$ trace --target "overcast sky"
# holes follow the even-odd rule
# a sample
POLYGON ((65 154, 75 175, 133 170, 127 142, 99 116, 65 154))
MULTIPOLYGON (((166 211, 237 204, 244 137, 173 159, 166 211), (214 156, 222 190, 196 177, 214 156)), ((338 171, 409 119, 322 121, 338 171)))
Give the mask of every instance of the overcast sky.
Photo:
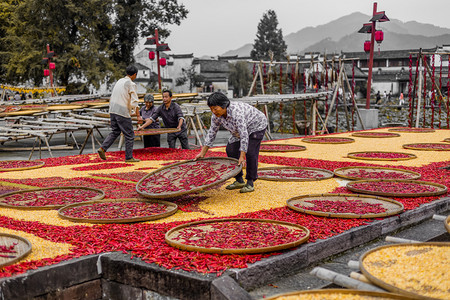
MULTIPOLYGON (((166 40, 169 44, 173 54, 184 54, 193 53, 197 57, 205 55, 215 56, 220 55, 229 50, 234 50, 248 43, 253 43, 256 36, 257 26, 263 15, 267 10, 271 9, 275 11, 281 28, 284 35, 296 32, 306 27, 322 25, 353 12, 360 12, 368 15, 372 15, 374 1, 364 0, 232 0, 178 0, 178 4, 182 2, 189 11, 187 18, 181 22, 181 26, 170 26, 171 36, 166 40)), ((404 22, 413 21, 431 24, 442 27, 450 28, 450 0, 377 0, 378 11, 385 11, 387 16, 392 19, 397 19, 404 22)))

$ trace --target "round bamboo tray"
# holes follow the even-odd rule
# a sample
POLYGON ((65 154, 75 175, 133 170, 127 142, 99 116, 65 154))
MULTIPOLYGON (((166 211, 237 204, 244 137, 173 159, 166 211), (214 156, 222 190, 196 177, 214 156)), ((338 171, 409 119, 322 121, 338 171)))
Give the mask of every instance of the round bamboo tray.
POLYGON ((90 201, 79 203, 71 204, 63 207, 58 210, 58 216, 65 219, 75 222, 92 223, 96 224, 119 223, 127 223, 151 221, 167 217, 176 213, 179 207, 175 204, 170 202, 159 200, 154 200, 148 201, 140 199, 117 199, 113 200, 104 200, 90 201), (165 206, 165 210, 154 214, 150 213, 144 216, 131 216, 118 218, 113 214, 117 211, 125 212, 124 206, 121 206, 122 203, 136 203, 143 207, 147 204, 156 204, 161 206, 165 206), (105 213, 110 216, 113 215, 111 218, 96 218, 87 216, 85 217, 76 217, 68 215, 68 214, 71 209, 84 208, 95 206, 97 204, 119 204, 112 208, 112 212, 108 211, 109 207, 106 211, 102 211, 101 207, 97 210, 91 212, 87 211, 85 215, 97 215, 100 213, 105 213))
MULTIPOLYGON (((231 254, 239 254, 262 253, 278 251, 298 246, 308 240, 310 232, 307 228, 296 224, 274 220, 256 219, 245 219, 232 218, 228 219, 215 219, 192 222, 175 227, 168 231, 165 236, 165 239, 168 244, 179 249, 189 251, 194 251, 206 253, 231 254), (244 241, 251 241, 248 237, 244 239, 241 237, 237 236, 239 232, 234 229, 235 236, 227 236, 227 240, 225 243, 224 248, 214 247, 205 247, 186 244, 181 241, 187 241, 179 236, 185 229, 189 230, 190 229, 196 232, 195 240, 200 240, 199 234, 198 230, 212 235, 216 232, 210 223, 222 223, 224 222, 231 222, 235 223, 244 222, 252 222, 258 224, 270 224, 280 226, 290 232, 301 232, 302 237, 294 241, 284 243, 271 246, 242 248, 233 248, 229 247, 232 242, 232 238, 241 242, 244 241)), ((270 243, 273 240, 265 234, 257 236, 261 239, 259 240, 270 243)), ((247 227, 243 230, 248 233, 255 233, 254 229, 251 230, 247 227)), ((211 237, 217 242, 217 237, 211 237)))
POLYGON ((387 161, 393 161, 408 160, 417 158, 417 156, 413 154, 407 153, 397 152, 377 151, 362 151, 360 152, 352 152, 347 154, 348 158, 364 160, 368 160, 387 161), (358 156, 358 154, 370 154, 368 153, 372 153, 376 155, 379 154, 381 155, 384 154, 405 155, 402 157, 391 157, 393 158, 387 157, 370 157, 358 156))
POLYGON ((442 141, 445 142, 450 143, 450 138, 446 138, 442 141))
POLYGON ((365 277, 375 284, 389 291, 407 296, 416 299, 450 299, 450 265, 449 255, 450 251, 450 243, 446 242, 435 242, 433 243, 411 243, 388 245, 381 246, 368 251, 361 256, 359 261, 361 271, 365 277))
POLYGON ((299 145, 277 144, 268 144, 262 143, 260 147, 260 152, 290 152, 305 151, 307 147, 299 145))
POLYGON ((44 161, 39 161, 19 160, 12 160, 8 161, 0 161, 0 170, 1 172, 6 171, 13 171, 26 170, 38 168, 42 167, 46 164, 45 163, 44 161))
POLYGON ((181 131, 181 129, 173 128, 152 128, 150 129, 146 129, 137 131, 136 129, 134 132, 135 136, 156 135, 157 135, 169 133, 175 133, 181 131))
POLYGON ((397 197, 418 197, 435 196, 445 194, 447 191, 447 187, 438 183, 422 181, 412 180, 388 180, 379 179, 377 180, 362 180, 350 182, 346 185, 347 189, 356 193, 359 193, 375 195, 397 197), (394 187, 401 184, 405 185, 402 187, 398 187, 398 189, 403 191, 405 187, 409 184, 413 184, 415 185, 433 187, 434 191, 428 191, 406 192, 390 192, 386 190, 390 187, 396 188, 394 187), (366 189, 355 187, 356 185, 365 183, 369 183, 375 184, 379 183, 381 191, 379 190, 375 190, 366 189))
POLYGON ((419 128, 401 127, 396 127, 398 128, 392 128, 387 130, 391 132, 410 133, 431 133, 436 131, 434 129, 424 128, 419 128))
POLYGON ((238 165, 238 160, 233 158, 217 157, 210 157, 196 160, 187 160, 165 166, 150 173, 145 176, 137 183, 136 188, 137 192, 142 195, 149 198, 171 198, 186 194, 197 192, 221 183, 237 175, 242 169, 242 165, 238 165), (197 171, 194 167, 198 167, 197 171))
POLYGON ((446 228, 448 233, 450 233, 450 215, 448 216, 447 217, 444 222, 445 228, 446 228))
POLYGON ((358 137, 371 138, 387 138, 398 137, 401 135, 397 133, 383 132, 354 132, 356 133, 352 133, 352 136, 358 137))
POLYGON ((331 178, 335 175, 333 172, 323 169, 303 167, 297 167, 274 167, 258 168, 258 179, 262 180, 277 181, 312 181, 323 180, 331 178))
POLYGON ((402 169, 391 168, 385 167, 357 166, 353 166, 351 167, 346 167, 335 169, 334 173, 336 176, 352 180, 378 179, 400 179, 415 180, 421 178, 421 174, 416 172, 411 171, 402 169), (370 177, 371 174, 375 174, 384 175, 384 178, 378 178, 370 177), (362 170, 366 174, 355 174, 351 172, 357 172, 362 170), (397 174, 406 178, 398 178, 393 174, 397 174), (368 175, 365 178, 364 175, 368 175))
POLYGON ((366 195, 352 194, 313 194, 309 195, 304 195, 291 198, 287 202, 288 207, 296 211, 313 215, 338 218, 374 218, 390 216, 401 213, 404 209, 403 204, 392 199, 366 195), (308 207, 314 208, 315 204, 310 202, 315 200, 322 201, 331 201, 337 203, 334 208, 327 206, 331 209, 346 210, 343 203, 348 202, 352 204, 347 207, 350 211, 348 212, 333 212, 308 209, 308 207), (373 205, 375 210, 379 208, 384 209, 384 212, 373 212, 359 213, 353 212, 350 210, 357 209, 358 204, 373 205), (296 205, 300 205, 304 208, 296 206, 296 205))
MULTIPOLYGON (((0 196, 0 206, 10 208, 19 209, 38 210, 42 210, 57 209, 72 203, 42 205, 38 206, 24 205, 24 203, 30 203, 35 202, 35 199, 31 199, 19 200, 18 205, 13 205, 7 198, 11 196, 44 191, 59 190, 81 190, 94 191, 99 195, 89 198, 85 198, 84 202, 85 201, 90 201, 103 199, 105 197, 105 193, 102 190, 88 187, 70 186, 65 187, 59 187, 39 188, 24 190, 16 191, 4 194, 0 196)), ((82 200, 77 202, 83 202, 82 200)))
POLYGON ((415 143, 411 144, 404 144, 402 148, 415 150, 432 151, 450 151, 450 145, 445 143, 415 143), (427 145, 431 146, 432 147, 427 147, 427 145), (434 148, 435 145, 438 148, 434 148))
POLYGON ((13 264, 16 262, 21 260, 27 256, 31 252, 32 248, 32 244, 26 239, 17 235, 10 234, 4 233, 0 233, 0 245, 8 248, 12 246, 15 253, 8 252, 4 252, 3 253, 4 249, 0 249, 0 268, 9 265, 13 264))
POLYGON ((326 144, 340 144, 351 143, 355 142, 355 140, 351 138, 343 137, 312 137, 310 138, 303 138, 302 141, 307 143, 326 144))
POLYGON ((309 290, 295 291, 276 295, 263 299, 268 300, 326 300, 324 299, 332 300, 345 299, 350 300, 354 299, 363 300, 365 299, 370 300, 410 300, 410 298, 401 295, 385 292, 364 291, 360 290, 346 289, 322 289, 318 290, 309 290))

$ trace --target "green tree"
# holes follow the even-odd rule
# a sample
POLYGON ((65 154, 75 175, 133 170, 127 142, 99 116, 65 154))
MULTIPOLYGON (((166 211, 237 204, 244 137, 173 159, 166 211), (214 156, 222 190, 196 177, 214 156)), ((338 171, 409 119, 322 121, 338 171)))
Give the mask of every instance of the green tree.
POLYGON ((86 90, 87 86, 99 87, 103 83, 110 84, 124 74, 124 68, 133 61, 133 51, 138 42, 139 35, 145 36, 158 26, 163 38, 171 33, 164 27, 169 24, 179 24, 186 16, 188 12, 183 5, 178 5, 176 0, 15 0, 3 1, 0 7, 0 55, 1 59, 0 78, 8 83, 23 83, 28 81, 35 85, 42 84, 44 66, 40 64, 43 56, 45 56, 47 43, 55 53, 56 69, 54 73, 55 84, 67 86, 73 84, 79 91, 86 90), (9 22, 2 22, 6 17, 9 22))
POLYGON ((252 80, 252 75, 250 71, 248 63, 243 61, 240 61, 230 65, 229 83, 233 86, 233 94, 238 95, 236 96, 241 97, 246 93, 250 87, 252 80))
POLYGON ((256 36, 251 53, 252 59, 259 60, 265 60, 269 59, 269 51, 273 52, 275 60, 279 60, 283 59, 286 54, 287 46, 283 38, 282 30, 277 28, 278 26, 278 22, 276 14, 274 10, 268 10, 263 16, 259 23, 256 36))

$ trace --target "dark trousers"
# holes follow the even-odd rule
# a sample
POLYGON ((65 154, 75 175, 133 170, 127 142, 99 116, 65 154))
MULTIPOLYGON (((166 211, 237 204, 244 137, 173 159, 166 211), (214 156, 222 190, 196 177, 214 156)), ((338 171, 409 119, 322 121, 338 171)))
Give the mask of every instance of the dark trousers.
MULTIPOLYGON (((257 171, 258 169, 258 161, 260 146, 265 133, 265 128, 264 130, 258 131, 250 134, 249 138, 249 142, 248 149, 246 155, 246 179, 255 181, 258 177, 257 171)), ((226 147, 226 152, 228 157, 239 159, 240 155, 240 141, 232 143, 228 143, 226 147)), ((244 176, 242 171, 234 178, 238 178, 244 176)))
POLYGON ((144 144, 144 148, 151 147, 160 147, 160 135, 144 135, 143 138, 144 144))
POLYGON ((134 140, 134 131, 131 118, 127 118, 119 115, 114 114, 110 114, 111 126, 111 130, 112 130, 103 142, 101 147, 106 151, 114 142, 121 133, 123 133, 125 141, 125 159, 129 159, 133 158, 133 153, 132 155, 133 150, 134 140))
POLYGON ((169 146, 169 148, 175 148, 176 144, 176 139, 178 138, 181 144, 182 149, 189 149, 189 146, 187 134, 187 130, 185 129, 180 132, 172 133, 168 133, 167 137, 167 141, 169 146))

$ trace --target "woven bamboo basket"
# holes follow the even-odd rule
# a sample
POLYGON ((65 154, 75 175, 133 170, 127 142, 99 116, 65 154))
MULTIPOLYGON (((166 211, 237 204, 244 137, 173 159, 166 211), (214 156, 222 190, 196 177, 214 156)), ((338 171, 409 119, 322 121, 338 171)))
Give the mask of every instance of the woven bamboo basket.
MULTIPOLYGON (((385 167, 360 166, 354 166, 350 167, 344 167, 333 170, 336 176, 352 180, 356 180, 375 179, 375 178, 360 177, 356 176, 349 175, 352 171, 363 170, 369 173, 369 172, 373 171, 373 173, 384 173, 403 174, 410 177, 408 178, 402 178, 404 179, 415 180, 421 178, 421 174, 419 173, 407 170, 385 167)), ((385 179, 394 179, 392 178, 382 178, 385 179)))
POLYGON ((13 105, 7 105, 5 106, 0 106, 0 113, 7 113, 12 112, 19 111, 23 108, 21 106, 13 105))
POLYGON ((426 128, 418 128, 400 127, 396 127, 398 128, 392 128, 387 130, 391 132, 410 133, 431 133, 436 131, 434 129, 426 128))
POLYGON ((450 145, 445 143, 415 143, 413 144, 405 144, 404 143, 403 148, 408 149, 424 151, 450 151, 450 145), (434 145, 442 148, 437 148, 429 147, 431 148, 423 147, 418 146, 421 145, 434 145))
POLYGON ((351 138, 343 137, 312 137, 310 138, 303 138, 302 141, 307 143, 326 144, 340 144, 351 143, 355 142, 355 140, 351 138))
POLYGON ((263 299, 266 300, 300 300, 321 299, 325 300, 330 298, 335 299, 357 299, 364 300, 362 299, 373 300, 410 300, 410 298, 405 296, 392 293, 384 292, 364 291, 360 290, 346 289, 321 289, 319 290, 309 290, 295 291, 276 295, 263 299))
POLYGON ((289 167, 274 167, 258 168, 258 179, 262 180, 277 181, 315 181, 328 179, 333 177, 334 173, 328 170, 316 168, 300 167, 291 166, 289 167), (269 171, 279 171, 288 175, 293 173, 297 170, 303 170, 315 173, 324 177, 284 177, 286 178, 281 177, 271 176, 269 171))
POLYGON ((427 261, 435 261, 436 259, 430 253, 432 247, 443 247, 444 252, 450 253, 450 243, 446 242, 431 242, 429 243, 410 243, 387 245, 382 246, 366 251, 360 258, 359 263, 361 271, 366 278, 376 285, 381 287, 391 292, 397 293, 413 299, 450 299, 450 290, 448 286, 450 282, 449 272, 450 266, 449 260, 440 262, 441 271, 431 273, 423 273, 429 270, 413 263, 420 260, 414 256, 429 254, 427 261), (443 295, 444 298, 427 296, 429 292, 435 293, 442 288, 444 288, 443 295), (414 291, 410 289, 406 289, 405 282, 410 282, 414 291), (382 269, 382 276, 377 275, 377 268, 382 269), (404 258, 410 263, 401 264, 404 258), (442 278, 443 273, 448 278, 448 280, 442 278), (447 288, 440 286, 447 283, 447 288), (369 261, 378 258, 380 259, 372 262, 369 261), (421 290, 421 288, 427 289, 428 291, 421 290), (410 248, 417 248, 412 250, 410 248), (392 255, 389 254, 391 250, 392 255), (384 276, 388 278, 381 278, 384 276))
POLYGON ((0 113, 0 117, 13 116, 31 115, 42 112, 46 111, 43 109, 35 109, 33 110, 22 110, 10 112, 4 113, 0 113))
POLYGON ((54 105, 50 105, 45 109, 49 111, 62 110, 70 110, 79 109, 87 107, 87 105, 80 105, 62 104, 58 104, 54 105))
MULTIPOLYGON (((278 251, 298 246, 308 240, 310 233, 306 227, 291 223, 273 220, 243 218, 245 219, 232 218, 227 219, 215 219, 192 222, 175 227, 168 231, 165 236, 165 239, 168 244, 179 249, 189 251, 196 251, 206 253, 231 254, 239 254, 264 253, 278 251), (209 248, 184 244, 182 242, 175 240, 182 230, 198 225, 202 225, 217 222, 247 222, 266 223, 279 225, 294 231, 301 231, 306 235, 295 241, 290 242, 278 245, 255 248, 223 248, 211 247, 209 248)), ((268 240, 264 237, 263 237, 266 241, 268 240)))
POLYGON ((305 151, 307 147, 299 145, 281 144, 270 144, 262 143, 260 147, 260 152, 292 152, 305 151), (269 147, 272 146, 278 147, 281 149, 273 148, 269 147), (288 148, 283 149, 281 148, 286 147, 288 148))
POLYGON ((356 133, 352 133, 352 136, 358 137, 371 138, 387 138, 398 137, 401 135, 397 133, 385 132, 354 132, 356 133))
POLYGON ((0 162, 0 171, 16 171, 33 169, 42 167, 46 164, 45 163, 44 161, 37 161, 19 160, 16 160, 12 161, 6 161, 0 162), (25 166, 19 167, 21 166, 14 167, 2 168, 2 163, 7 163, 9 162, 15 162, 19 164, 23 162, 23 164, 29 164, 29 162, 33 162, 34 164, 31 165, 26 167, 25 166))
POLYGON ((442 141, 445 142, 450 143, 450 138, 446 138, 442 141))
POLYGON ((417 156, 413 154, 400 152, 396 152, 378 151, 361 151, 359 152, 352 152, 347 154, 348 158, 364 160, 368 160, 387 161, 393 161, 408 160, 417 158, 417 156), (387 158, 379 157, 381 158, 371 157, 365 157, 357 156, 357 154, 361 154, 363 153, 389 153, 402 154, 407 155, 406 157, 392 158, 387 158))
POLYGON ((75 222, 92 223, 97 224, 120 223, 129 223, 150 221, 159 219, 167 217, 176 213, 179 207, 175 204, 170 202, 159 200, 130 199, 116 199, 112 200, 110 199, 108 200, 104 200, 90 201, 79 203, 71 204, 63 207, 58 210, 58 216, 65 219, 75 222), (137 202, 142 204, 149 203, 154 203, 164 205, 168 208, 164 212, 156 214, 150 214, 147 216, 136 217, 122 218, 113 218, 109 219, 101 218, 90 218, 74 217, 66 215, 65 213, 72 208, 87 206, 97 203, 121 203, 124 202, 137 202))
POLYGON ((58 187, 40 188, 36 188, 24 190, 16 191, 4 194, 0 196, 0 206, 3 207, 18 209, 33 210, 41 210, 58 209, 69 204, 54 205, 36 206, 16 205, 12 205, 7 202, 6 198, 13 195, 33 192, 37 192, 47 190, 57 190, 72 189, 76 189, 94 191, 98 193, 98 195, 89 199, 84 201, 91 201, 103 199, 105 197, 105 193, 102 190, 88 187, 72 186, 68 186, 64 187, 58 187))
POLYGON ((356 193, 360 193, 367 194, 383 196, 398 197, 417 197, 436 196, 444 194, 447 192, 447 187, 438 183, 422 181, 414 180, 398 180, 378 179, 376 180, 362 180, 350 182, 346 185, 347 189, 356 193), (427 192, 405 193, 400 193, 381 191, 377 191, 355 188, 354 185, 362 183, 378 183, 376 182, 399 183, 409 183, 426 186, 431 186, 437 188, 437 190, 433 192, 427 192))
POLYGON ((294 197, 287 200, 287 206, 296 211, 313 215, 338 218, 374 218, 390 216, 401 213, 404 209, 403 204, 392 199, 367 195, 351 194, 333 194, 313 194, 294 197), (358 200, 366 204, 370 204, 381 205, 385 212, 379 213, 371 213, 359 214, 351 212, 345 213, 340 212, 336 213, 324 211, 319 211, 308 209, 308 207, 314 207, 314 203, 306 202, 309 200, 324 200, 338 202, 346 202, 358 200), (304 208, 296 206, 296 204, 301 204, 304 208))
POLYGON ((233 158, 219 157, 209 157, 196 160, 189 160, 183 161, 162 167, 144 176, 136 185, 136 191, 143 196, 150 198, 171 198, 180 196, 186 194, 198 192, 223 182, 237 175, 242 169, 242 165, 238 165, 238 160, 233 158), (168 173, 164 177, 170 179, 172 183, 181 185, 181 181, 185 178, 177 174, 181 168, 202 161, 220 162, 223 165, 234 166, 225 173, 221 173, 220 178, 211 183, 197 186, 193 188, 176 191, 171 191, 155 193, 145 191, 144 186, 147 179, 153 177, 159 177, 163 174, 168 173))
POLYGON ((9 265, 13 264, 21 260, 27 256, 32 250, 32 245, 27 239, 17 235, 10 234, 4 233, 0 233, 0 245, 8 247, 14 245, 14 249, 15 253, 0 252, 0 255, 7 257, 0 257, 0 268, 9 265))

